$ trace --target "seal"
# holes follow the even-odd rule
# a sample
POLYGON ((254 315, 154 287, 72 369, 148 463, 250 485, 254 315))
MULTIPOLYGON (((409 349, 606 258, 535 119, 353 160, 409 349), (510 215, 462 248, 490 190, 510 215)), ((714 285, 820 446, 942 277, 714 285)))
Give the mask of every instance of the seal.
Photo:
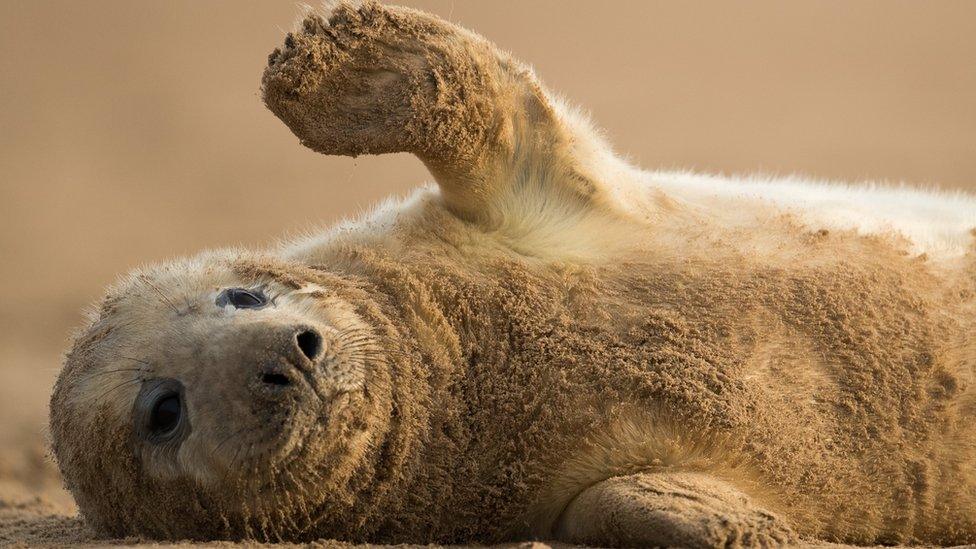
POLYGON ((483 38, 423 12, 369 3, 309 15, 271 56, 263 78, 264 101, 306 145, 321 153, 348 155, 411 152, 424 162, 437 181, 404 200, 386 202, 364 218, 265 251, 223 250, 135 271, 111 288, 73 343, 50 401, 53 453, 86 521, 101 535, 178 539, 342 540, 351 542, 452 543, 545 539, 604 546, 756 546, 816 540, 863 544, 976 542, 976 198, 900 188, 831 186, 792 180, 770 182, 639 171, 617 157, 585 120, 551 95, 528 68, 483 38))

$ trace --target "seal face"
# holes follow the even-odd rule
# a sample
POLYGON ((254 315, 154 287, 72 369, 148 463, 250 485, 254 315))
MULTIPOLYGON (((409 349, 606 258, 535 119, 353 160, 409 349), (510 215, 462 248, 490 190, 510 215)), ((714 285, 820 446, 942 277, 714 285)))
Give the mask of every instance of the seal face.
POLYGON ((341 483, 362 456, 364 440, 382 436, 382 429, 371 423, 371 398, 382 397, 382 391, 367 396, 367 377, 382 362, 372 329, 339 294, 349 289, 320 286, 323 277, 306 269, 284 265, 288 272, 308 274, 307 279, 283 279, 248 271, 255 257, 219 255, 135 274, 108 295, 87 333, 76 340, 52 399, 52 426, 56 452, 70 486, 87 515, 111 532, 139 531, 168 537, 221 536, 263 528, 257 536, 273 538, 284 528, 261 526, 273 504, 275 513, 288 513, 289 507, 317 505, 323 480, 341 483), (151 492, 152 498, 183 499, 213 508, 213 512, 193 521, 168 516, 162 505, 146 507, 151 492), (275 494, 308 493, 302 501, 274 502, 275 494))

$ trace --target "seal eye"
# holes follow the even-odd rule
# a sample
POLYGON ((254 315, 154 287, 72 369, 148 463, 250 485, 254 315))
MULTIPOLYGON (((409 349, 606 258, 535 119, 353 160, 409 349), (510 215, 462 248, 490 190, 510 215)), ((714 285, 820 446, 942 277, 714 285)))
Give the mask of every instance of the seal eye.
POLYGON ((170 378, 146 380, 134 402, 133 418, 136 434, 149 443, 172 449, 177 448, 190 431, 190 415, 184 401, 185 392, 182 385, 178 380, 170 378))
POLYGON ((177 394, 168 394, 159 399, 153 407, 149 419, 149 428, 152 434, 157 436, 161 435, 165 435, 173 431, 178 425, 180 421, 182 410, 180 399, 177 394))
POLYGON ((242 288, 228 288, 219 294, 215 301, 216 305, 222 307, 229 305, 233 306, 237 309, 255 309, 263 307, 267 304, 267 299, 261 290, 249 290, 242 288))

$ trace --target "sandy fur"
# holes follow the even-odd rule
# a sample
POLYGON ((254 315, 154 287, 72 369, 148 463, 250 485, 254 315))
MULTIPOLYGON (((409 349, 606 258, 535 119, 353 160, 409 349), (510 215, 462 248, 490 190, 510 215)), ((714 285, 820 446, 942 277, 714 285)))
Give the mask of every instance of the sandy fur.
MULTIPOLYGON (((104 534, 180 538, 337 539, 378 542, 485 542, 567 535, 591 543, 640 543, 590 533, 608 530, 602 522, 581 534, 559 525, 564 513, 597 518, 599 502, 647 498, 630 513, 655 506, 660 485, 707 491, 707 506, 675 506, 675 542, 690 545, 760 543, 747 534, 769 521, 779 540, 804 538, 853 543, 976 543, 976 253, 973 197, 774 182, 762 183, 640 172, 617 158, 584 119, 551 97, 528 69, 475 34, 418 11, 367 4, 359 8, 341 5, 325 18, 313 13, 271 58, 263 82, 265 102, 310 148, 332 155, 412 151, 429 166, 437 182, 401 202, 390 201, 366 217, 267 251, 214 253, 133 274, 114 287, 69 355, 52 401, 53 450, 86 519, 104 534), (205 350, 223 324, 206 324, 215 291, 229 285, 271 285, 281 291, 281 308, 226 322, 263 322, 270 330, 295 321, 363 327, 372 350, 360 356, 336 339, 345 375, 327 377, 328 413, 302 412, 285 434, 297 443, 254 456, 229 474, 220 467, 239 447, 216 447, 231 426, 202 419, 192 454, 171 463, 134 441, 129 413, 140 376, 191 375, 205 364, 164 335, 177 332, 205 350), (135 352, 150 365, 139 373, 113 372, 113 382, 132 384, 106 396, 92 382, 135 352), (729 532, 691 528, 705 508, 729 524, 729 532), (838 217, 837 201, 851 205, 838 217)), ((227 383, 200 380, 198 391, 225 395, 197 406, 217 415, 243 398, 227 383)))

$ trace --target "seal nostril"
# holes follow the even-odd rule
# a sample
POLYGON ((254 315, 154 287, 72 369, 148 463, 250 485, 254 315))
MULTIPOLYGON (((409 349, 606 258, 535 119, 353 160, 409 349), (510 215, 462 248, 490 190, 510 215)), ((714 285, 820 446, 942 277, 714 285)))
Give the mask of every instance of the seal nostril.
POLYGON ((318 355, 321 350, 322 342, 321 337, 315 331, 307 330, 296 335, 296 341, 298 346, 304 355, 310 360, 314 360, 318 355))
POLYGON ((262 382, 271 385, 285 386, 290 385, 290 381, 287 376, 281 374, 271 373, 267 373, 262 375, 262 382))

